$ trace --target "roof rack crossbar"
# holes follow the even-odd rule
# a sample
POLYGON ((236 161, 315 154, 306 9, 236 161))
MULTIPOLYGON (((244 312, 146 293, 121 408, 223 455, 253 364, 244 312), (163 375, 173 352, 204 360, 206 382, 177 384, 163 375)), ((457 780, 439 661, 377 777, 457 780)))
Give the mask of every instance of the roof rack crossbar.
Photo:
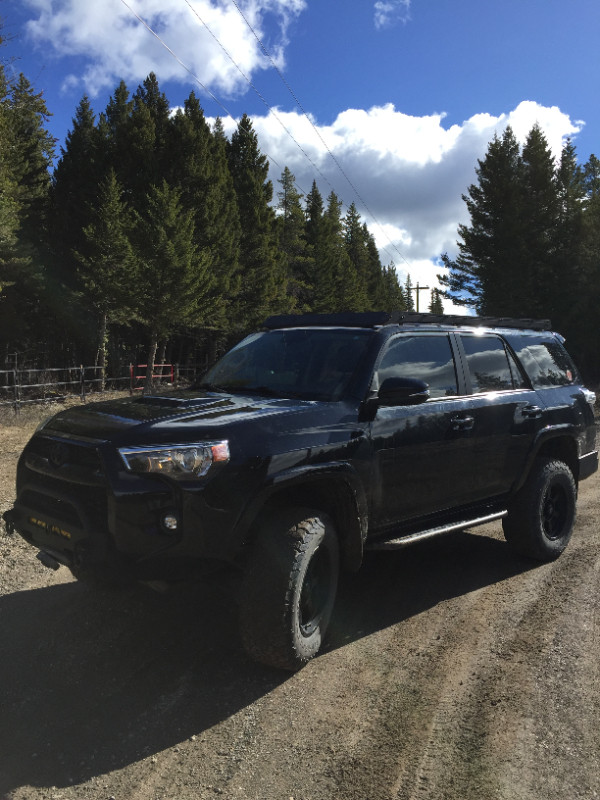
POLYGON ((394 320, 400 324, 420 323, 439 324, 474 327, 519 328, 534 330, 551 330, 551 324, 550 319, 519 318, 492 316, 479 316, 455 315, 412 312, 400 312, 400 319, 394 320))
POLYGON ((534 330, 551 330, 550 319, 515 318, 505 317, 437 314, 403 311, 379 312, 343 312, 328 314, 311 313, 307 314, 288 314, 271 316, 264 321, 263 327, 268 329, 302 327, 325 327, 329 326, 344 327, 373 328, 391 324, 403 325, 418 324, 442 325, 464 327, 516 328, 534 330))

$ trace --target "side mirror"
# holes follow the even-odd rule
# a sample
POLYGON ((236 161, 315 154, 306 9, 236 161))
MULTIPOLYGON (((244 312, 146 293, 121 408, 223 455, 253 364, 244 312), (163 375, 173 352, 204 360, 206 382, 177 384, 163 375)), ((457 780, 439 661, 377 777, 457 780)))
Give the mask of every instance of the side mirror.
POLYGON ((407 378, 396 378, 392 377, 384 380, 379 389, 378 396, 378 405, 383 406, 416 405, 424 402, 430 398, 429 385, 423 381, 417 379, 407 378))

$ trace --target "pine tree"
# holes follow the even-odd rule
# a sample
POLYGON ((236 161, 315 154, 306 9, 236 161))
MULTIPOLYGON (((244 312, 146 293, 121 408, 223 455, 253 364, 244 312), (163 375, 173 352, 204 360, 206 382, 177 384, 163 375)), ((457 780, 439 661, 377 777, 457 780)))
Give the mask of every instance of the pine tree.
POLYGON ((519 309, 520 315, 538 317, 552 317, 556 311, 556 282, 559 278, 557 271, 557 232, 559 228, 559 201, 554 159, 546 138, 539 125, 535 125, 528 135, 522 151, 522 185, 525 201, 521 207, 521 222, 527 234, 521 240, 522 253, 526 261, 525 267, 513 289, 521 300, 519 309))
POLYGON ((575 337, 578 351, 577 355, 579 365, 591 377, 596 380, 600 377, 600 367, 598 363, 598 353, 600 349, 600 330, 596 322, 600 305, 600 161, 593 153, 583 169, 585 197, 583 205, 582 236, 581 258, 583 267, 582 286, 576 307, 578 312, 577 317, 578 323, 575 337))
POLYGON ((268 178, 268 161, 260 151, 256 134, 248 116, 244 114, 227 148, 229 165, 237 198, 241 226, 240 259, 243 287, 239 300, 236 317, 242 329, 254 329, 267 315, 287 310, 289 305, 286 299, 285 273, 277 253, 274 212, 270 205, 274 188, 268 178))
POLYGON ((406 303, 406 310, 411 311, 415 311, 415 300, 413 292, 414 289, 411 278, 410 273, 406 277, 404 288, 404 295, 406 303))
POLYGON ((130 192, 127 188, 130 171, 129 154, 131 119, 134 103, 130 97, 128 88, 122 80, 110 98, 105 111, 100 117, 98 127, 107 161, 107 165, 113 168, 117 178, 126 191, 130 192))
MULTIPOLYGON (((556 176, 556 182, 558 193, 558 218, 555 231, 554 258, 554 267, 556 278, 552 287, 550 316, 555 327, 559 330, 568 330, 574 332, 575 328, 580 328, 581 316, 581 300, 587 289, 587 278, 584 261, 584 208, 586 196, 583 170, 578 164, 574 145, 568 139, 563 148, 556 176)), ((583 340, 586 334, 580 329, 579 341, 583 340)))
POLYGON ((388 307, 388 300, 387 289, 384 279, 384 271, 380 260, 379 253, 374 237, 368 229, 366 224, 363 224, 363 234, 365 242, 367 274, 367 287, 368 303, 370 308, 377 310, 388 307))
POLYGON ((368 293, 369 289, 369 257, 366 246, 365 231, 354 202, 349 207, 343 221, 343 227, 346 252, 352 265, 352 273, 348 275, 349 286, 353 283, 352 294, 352 310, 364 311, 370 308, 368 293))
POLYGON ((43 340, 46 348, 54 339, 51 333, 52 315, 47 312, 50 298, 46 291, 48 254, 47 241, 49 171, 54 155, 54 140, 45 127, 50 116, 41 92, 36 92, 23 74, 19 75, 15 82, 8 85, 3 72, 0 90, 2 140, 0 145, 7 148, 1 157, 0 174, 3 195, 0 204, 4 241, 0 243, 0 282, 4 285, 1 326, 7 341, 19 342, 21 347, 32 346, 34 337, 43 340))
POLYGON ((100 137, 95 124, 95 116, 88 99, 85 95, 77 106, 72 128, 67 134, 60 158, 53 173, 51 191, 51 245, 54 255, 54 263, 61 279, 68 284, 73 284, 76 267, 73 257, 74 252, 85 255, 87 240, 83 231, 91 223, 100 181, 104 178, 104 165, 100 137))
POLYGON ((239 291, 239 254, 240 224, 232 178, 227 163, 225 139, 214 134, 207 123, 197 98, 193 91, 186 100, 183 108, 172 118, 171 145, 178 158, 172 159, 169 177, 171 184, 181 187, 183 208, 194 213, 195 244, 201 249, 210 253, 213 283, 211 325, 213 329, 225 329, 232 304, 239 291))
POLYGON ((403 289, 400 284, 396 268, 392 261, 389 266, 382 269, 382 284, 384 296, 377 308, 379 310, 400 311, 407 310, 407 304, 403 289))
POLYGON ((17 276, 19 267, 23 266, 23 260, 19 254, 18 242, 19 218, 19 203, 17 199, 17 185, 13 174, 11 158, 13 147, 13 140, 10 121, 9 98, 9 91, 3 65, 0 63, 0 298, 4 290, 17 276))
POLYGON ((152 188, 147 196, 146 208, 138 218, 135 240, 135 251, 139 266, 139 310, 140 316, 148 330, 148 352, 145 391, 150 390, 159 339, 164 339, 179 326, 203 324, 210 311, 209 304, 211 285, 208 254, 204 251, 200 252, 194 242, 193 211, 184 211, 181 202, 181 192, 163 181, 160 186, 152 188))
POLYGON ((341 210, 342 202, 332 190, 327 199, 327 206, 323 216, 322 234, 317 253, 314 310, 321 312, 332 312, 350 310, 361 310, 361 288, 357 274, 348 254, 346 247, 341 210))
POLYGON ((86 245, 85 254, 76 253, 79 264, 79 277, 89 305, 93 309, 98 320, 98 343, 96 363, 101 369, 103 380, 105 375, 107 346, 110 326, 116 323, 126 323, 136 314, 138 276, 137 263, 130 240, 133 228, 133 216, 122 199, 122 190, 117 181, 113 169, 100 185, 98 197, 91 212, 93 221, 82 230, 86 245))
POLYGON ((445 253, 441 259, 448 271, 438 277, 446 297, 456 304, 474 308, 480 314, 527 316, 520 288, 527 270, 527 259, 524 249, 525 228, 523 220, 524 209, 523 170, 518 144, 511 128, 507 127, 502 137, 494 136, 484 159, 478 161, 477 175, 478 183, 470 186, 467 195, 463 195, 471 220, 470 225, 459 225, 458 257, 453 262, 445 253))
POLYGON ((295 187, 295 177, 286 166, 279 181, 282 188, 278 193, 278 212, 277 222, 279 249, 283 257, 287 288, 287 294, 290 299, 290 308, 304 311, 308 310, 314 289, 311 283, 313 276, 313 263, 308 251, 305 228, 306 220, 301 204, 303 195, 295 187))
POLYGON ((431 291, 431 298, 428 310, 430 313, 437 314, 443 314, 444 310, 441 291, 437 288, 433 288, 431 291))
POLYGON ((160 91, 155 73, 150 73, 129 101, 126 86, 122 82, 107 107, 106 116, 109 130, 114 139, 111 151, 111 163, 132 207, 139 212, 144 208, 147 194, 153 186, 158 186, 169 174, 170 163, 173 157, 170 136, 171 125, 169 104, 165 95, 160 91))
POLYGON ((44 232, 46 228, 50 179, 50 170, 54 156, 55 140, 44 127, 50 115, 41 92, 36 93, 30 83, 21 73, 12 90, 10 100, 10 122, 14 147, 12 168, 14 180, 18 187, 18 195, 21 222, 19 234, 21 241, 39 250, 40 232, 44 232))

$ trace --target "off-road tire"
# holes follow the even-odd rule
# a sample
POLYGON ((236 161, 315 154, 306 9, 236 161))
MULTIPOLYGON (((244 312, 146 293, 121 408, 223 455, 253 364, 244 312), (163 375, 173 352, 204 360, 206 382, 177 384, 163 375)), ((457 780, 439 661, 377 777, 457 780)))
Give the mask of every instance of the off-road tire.
POLYGON ((252 552, 246 566, 241 595, 240 618, 241 637, 246 650, 252 659, 273 667, 296 671, 306 664, 320 649, 334 607, 339 571, 339 549, 337 536, 331 520, 320 512, 304 508, 272 509, 261 518, 257 535, 252 545, 252 552))
POLYGON ((505 537, 510 546, 520 554, 541 561, 552 561, 559 557, 566 547, 570 539, 575 519, 576 509, 577 488, 572 472, 563 461, 541 456, 534 466, 527 480, 510 505, 508 514, 503 520, 503 528, 505 537))

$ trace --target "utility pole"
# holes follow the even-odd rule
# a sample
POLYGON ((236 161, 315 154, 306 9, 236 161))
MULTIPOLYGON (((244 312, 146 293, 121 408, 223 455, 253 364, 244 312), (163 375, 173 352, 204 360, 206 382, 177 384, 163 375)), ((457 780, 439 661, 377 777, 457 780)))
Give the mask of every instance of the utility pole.
POLYGON ((418 282, 417 283, 415 287, 411 287, 411 291, 415 291, 416 293, 416 311, 418 314, 419 310, 419 292, 423 290, 428 290, 431 288, 427 286, 420 286, 418 282))

